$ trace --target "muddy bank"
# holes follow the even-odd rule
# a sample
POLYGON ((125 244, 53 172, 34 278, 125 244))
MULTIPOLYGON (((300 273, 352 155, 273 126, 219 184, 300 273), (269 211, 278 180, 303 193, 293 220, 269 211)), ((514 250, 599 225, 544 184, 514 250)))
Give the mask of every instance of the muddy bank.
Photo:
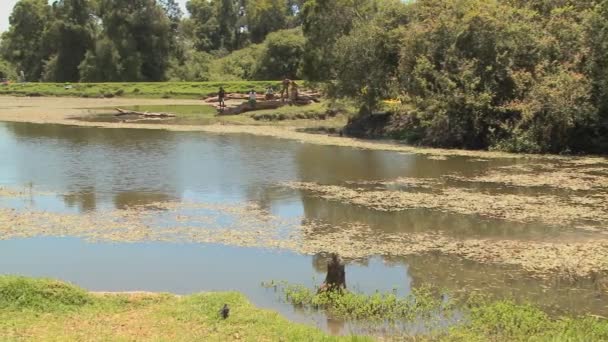
POLYGON ((293 140, 305 143, 330 146, 352 147, 360 149, 390 151, 401 153, 418 154, 440 157, 461 156, 477 158, 522 158, 548 160, 565 160, 571 162, 594 163, 608 163, 608 158, 600 157, 571 157, 516 154, 497 152, 424 148, 414 147, 386 141, 373 141, 306 133, 298 127, 282 126, 222 125, 184 125, 121 123, 108 123, 77 121, 75 117, 99 114, 102 108, 115 107, 125 107, 139 105, 203 105, 202 101, 192 100, 158 99, 94 99, 72 98, 40 98, 6 97, 0 96, 0 121, 39 123, 48 123, 92 127, 151 129, 179 131, 194 131, 218 134, 248 134, 293 140))

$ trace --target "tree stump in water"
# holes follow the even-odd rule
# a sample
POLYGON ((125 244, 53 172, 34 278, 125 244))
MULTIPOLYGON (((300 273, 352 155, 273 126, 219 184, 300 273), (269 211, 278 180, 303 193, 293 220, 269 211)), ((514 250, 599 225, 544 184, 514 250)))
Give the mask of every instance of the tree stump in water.
POLYGON ((337 254, 332 254, 331 259, 328 263, 326 279, 322 286, 319 289, 318 293, 321 293, 331 291, 342 291, 346 289, 345 266, 337 254))

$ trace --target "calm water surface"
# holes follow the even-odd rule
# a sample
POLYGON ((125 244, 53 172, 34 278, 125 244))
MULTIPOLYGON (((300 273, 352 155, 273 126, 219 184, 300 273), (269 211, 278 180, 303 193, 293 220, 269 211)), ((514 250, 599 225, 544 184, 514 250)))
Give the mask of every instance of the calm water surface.
MULTIPOLYGON (((61 212, 82 213, 164 201, 196 201, 227 204, 254 203, 278 216, 313 219, 332 224, 363 222, 380 231, 400 231, 407 232, 440 231, 455 236, 520 239, 555 237, 575 233, 539 224, 517 224, 462 215, 429 213, 423 210, 385 213, 318 199, 280 186, 281 182, 295 181, 342 185, 350 182, 393 179, 400 177, 441 177, 447 175, 475 176, 493 167, 510 165, 518 161, 505 159, 485 161, 474 161, 461 157, 433 160, 424 156, 313 145, 250 135, 217 135, 149 130, 85 128, 56 125, 0 123, 0 186, 28 188, 62 195, 32 196, 0 202, 4 206, 61 212)), ((304 313, 280 302, 278 294, 260 286, 262 281, 281 280, 313 286, 323 281, 325 269, 323 256, 305 256, 289 252, 203 244, 151 243, 94 243, 68 237, 0 240, 0 273, 55 277, 98 291, 163 291, 183 294, 216 290, 236 290, 245 293, 257 305, 277 310, 293 320, 315 324, 334 333, 347 333, 356 329, 347 323, 329 320, 321 314, 304 313)), ((348 287, 365 292, 396 289, 400 294, 407 294, 413 286, 429 283, 456 290, 467 287, 536 302, 557 311, 606 313, 608 309, 590 284, 567 284, 534 280, 512 268, 477 264, 439 255, 402 258, 380 256, 349 263, 346 270, 348 287)), ((507 193, 514 190, 485 185, 486 190, 507 193)))

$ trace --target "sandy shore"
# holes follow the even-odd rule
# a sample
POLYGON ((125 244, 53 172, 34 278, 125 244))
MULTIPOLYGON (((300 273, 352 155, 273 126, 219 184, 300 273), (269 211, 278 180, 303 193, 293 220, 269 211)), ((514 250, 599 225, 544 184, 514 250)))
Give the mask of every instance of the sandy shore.
POLYGON ((307 133, 299 131, 298 127, 261 125, 229 125, 225 124, 207 125, 191 125, 116 123, 87 122, 74 120, 74 118, 99 113, 101 108, 141 105, 202 105, 203 101, 195 100, 163 99, 127 99, 123 98, 101 99, 76 98, 36 97, 20 97, 0 96, 0 121, 62 124, 92 127, 154 129, 177 131, 197 131, 218 134, 248 134, 294 140, 307 143, 330 146, 339 146, 373 150, 378 150, 420 154, 435 156, 464 156, 480 158, 521 158, 544 159, 564 159, 582 161, 586 163, 608 163, 608 159, 601 157, 587 157, 581 158, 502 153, 504 152, 477 151, 424 148, 402 145, 390 142, 382 142, 307 133))

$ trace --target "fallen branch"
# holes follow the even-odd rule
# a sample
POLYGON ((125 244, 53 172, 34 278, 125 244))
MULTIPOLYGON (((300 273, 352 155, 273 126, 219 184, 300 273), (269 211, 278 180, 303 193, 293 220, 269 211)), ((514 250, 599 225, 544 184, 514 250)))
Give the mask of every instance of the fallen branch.
POLYGON ((176 117, 176 114, 166 113, 144 112, 133 111, 125 110, 120 108, 116 108, 114 109, 120 113, 115 114, 115 116, 134 115, 136 115, 146 117, 155 117, 159 118, 176 117))

